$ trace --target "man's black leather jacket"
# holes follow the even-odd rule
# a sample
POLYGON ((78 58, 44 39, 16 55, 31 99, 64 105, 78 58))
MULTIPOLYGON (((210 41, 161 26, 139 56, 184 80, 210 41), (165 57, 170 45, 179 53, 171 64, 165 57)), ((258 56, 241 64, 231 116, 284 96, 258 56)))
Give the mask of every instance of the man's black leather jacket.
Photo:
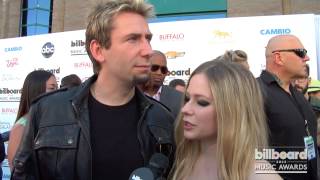
MULTIPOLYGON (((78 180, 90 180, 92 176, 92 153, 90 140, 88 100, 88 97, 91 84, 97 79, 95 75, 78 87, 67 90, 63 89, 41 97, 33 104, 29 113, 31 117, 27 124, 21 144, 14 159, 14 170, 10 179, 38 179, 49 180, 53 179, 78 180)), ((168 156, 173 150, 173 117, 168 110, 157 102, 148 98, 136 88, 140 113, 140 118, 138 122, 138 132, 137 137, 140 143, 141 154, 144 159, 145 165, 147 165, 151 156, 156 152, 160 151, 168 156)))

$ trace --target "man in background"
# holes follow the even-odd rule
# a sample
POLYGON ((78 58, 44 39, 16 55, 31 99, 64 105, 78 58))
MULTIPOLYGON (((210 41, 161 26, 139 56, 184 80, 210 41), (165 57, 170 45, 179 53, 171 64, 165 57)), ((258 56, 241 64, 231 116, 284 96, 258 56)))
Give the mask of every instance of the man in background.
POLYGON ((310 103, 316 115, 318 124, 318 132, 317 130, 318 135, 317 144, 319 149, 320 147, 320 81, 318 80, 312 80, 307 91, 308 92, 309 100, 310 103))
POLYGON ((309 84, 311 80, 311 78, 309 76, 310 69, 308 64, 306 64, 306 76, 304 77, 293 80, 292 84, 293 84, 294 87, 304 95, 307 100, 309 99, 308 93, 307 92, 309 84))
POLYGON ((270 146, 281 150, 285 149, 289 151, 297 147, 301 150, 307 149, 308 153, 307 168, 307 173, 279 173, 284 179, 297 180, 317 180, 317 160, 318 156, 316 148, 317 136, 317 125, 316 118, 309 103, 302 94, 297 91, 291 84, 293 80, 306 77, 306 63, 309 59, 307 52, 301 42, 296 36, 290 35, 278 35, 270 39, 266 47, 266 70, 262 72, 258 80, 261 86, 265 102, 265 107, 270 133, 270 146))
POLYGON ((182 93, 168 86, 163 84, 165 78, 168 74, 169 72, 167 66, 167 62, 165 54, 159 51, 155 50, 154 50, 150 58, 151 63, 151 67, 150 78, 148 82, 140 85, 140 87, 145 94, 159 101, 166 106, 167 106, 175 118, 177 117, 180 111, 182 103, 182 93))
POLYGON ((61 83, 60 88, 69 88, 79 86, 81 83, 81 79, 75 74, 71 74, 69 75, 68 75, 64 77, 61 79, 61 83))
POLYGON ((184 93, 186 85, 184 80, 180 79, 174 79, 170 81, 169 86, 170 87, 171 87, 182 93, 184 93))

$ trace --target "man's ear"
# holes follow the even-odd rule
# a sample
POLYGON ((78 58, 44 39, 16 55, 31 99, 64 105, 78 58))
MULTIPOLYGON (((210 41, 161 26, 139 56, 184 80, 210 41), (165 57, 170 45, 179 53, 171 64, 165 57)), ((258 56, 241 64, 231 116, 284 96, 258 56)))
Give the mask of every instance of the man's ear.
POLYGON ((100 63, 104 61, 103 51, 102 50, 104 49, 97 40, 92 40, 90 43, 90 50, 92 55, 96 60, 96 61, 100 62, 100 63))
POLYGON ((284 65, 283 59, 280 53, 279 52, 275 52, 274 54, 273 52, 274 58, 274 60, 276 64, 281 66, 284 65))

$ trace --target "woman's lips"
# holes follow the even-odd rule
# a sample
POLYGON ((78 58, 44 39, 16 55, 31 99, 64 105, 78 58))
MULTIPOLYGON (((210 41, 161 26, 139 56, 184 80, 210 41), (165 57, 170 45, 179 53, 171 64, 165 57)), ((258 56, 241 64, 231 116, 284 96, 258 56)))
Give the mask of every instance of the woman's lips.
POLYGON ((195 125, 187 121, 184 121, 184 129, 187 130, 192 130, 195 126, 195 125))

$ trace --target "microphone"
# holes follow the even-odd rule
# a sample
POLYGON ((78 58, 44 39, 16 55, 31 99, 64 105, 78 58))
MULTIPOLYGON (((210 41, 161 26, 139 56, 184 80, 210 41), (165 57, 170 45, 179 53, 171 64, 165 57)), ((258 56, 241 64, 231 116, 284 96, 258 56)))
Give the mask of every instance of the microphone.
POLYGON ((169 164, 169 162, 168 158, 164 155, 160 153, 156 153, 152 155, 152 156, 147 167, 138 168, 132 172, 129 178, 129 180, 163 180, 164 178, 162 176, 166 170, 169 164))

